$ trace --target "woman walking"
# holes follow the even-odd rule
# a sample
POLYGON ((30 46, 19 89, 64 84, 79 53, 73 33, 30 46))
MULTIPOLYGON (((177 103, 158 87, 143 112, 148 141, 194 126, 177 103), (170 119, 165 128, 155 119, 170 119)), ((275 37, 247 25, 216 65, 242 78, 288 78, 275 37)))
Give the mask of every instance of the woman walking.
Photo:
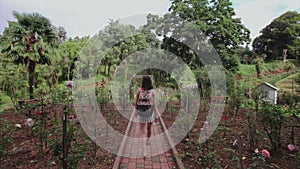
POLYGON ((158 119, 159 112, 157 106, 156 97, 156 93, 154 89, 153 90, 152 82, 151 78, 148 76, 143 76, 141 89, 140 87, 136 94, 136 112, 135 116, 137 116, 140 124, 140 133, 144 138, 145 130, 145 126, 146 128, 146 135, 147 139, 146 142, 147 146, 149 144, 149 140, 151 136, 151 131, 152 123, 158 119))

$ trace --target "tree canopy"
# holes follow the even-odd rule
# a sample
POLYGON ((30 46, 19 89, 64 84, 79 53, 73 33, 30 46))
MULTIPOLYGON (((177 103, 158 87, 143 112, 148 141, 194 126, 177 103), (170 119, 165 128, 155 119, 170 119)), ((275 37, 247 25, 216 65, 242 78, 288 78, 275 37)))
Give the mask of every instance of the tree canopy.
POLYGON ((48 19, 41 15, 37 13, 22 13, 14 12, 13 14, 17 21, 8 21, 9 26, 5 29, 2 37, 1 38, 2 43, 1 46, 1 50, 7 58, 8 57, 13 61, 18 64, 27 64, 28 68, 28 86, 30 98, 33 98, 33 92, 35 84, 35 72, 36 64, 50 64, 50 58, 48 53, 50 52, 50 46, 55 45, 57 40, 57 37, 54 30, 54 27, 48 19))
POLYGON ((287 48, 287 56, 290 58, 294 58, 299 57, 300 53, 300 13, 293 11, 289 11, 275 19, 268 25, 260 31, 260 36, 254 39, 252 46, 255 51, 259 54, 267 54, 267 60, 272 60, 282 58, 284 54, 283 50, 287 48))
POLYGON ((249 44, 250 40, 249 36, 250 32, 241 22, 241 19, 236 17, 232 3, 228 0, 210 0, 212 1, 204 0, 171 0, 172 4, 169 10, 171 13, 182 18, 187 21, 197 25, 204 33, 209 39, 220 56, 223 62, 224 67, 234 71, 237 67, 237 59, 234 58, 235 50, 239 45, 249 44))

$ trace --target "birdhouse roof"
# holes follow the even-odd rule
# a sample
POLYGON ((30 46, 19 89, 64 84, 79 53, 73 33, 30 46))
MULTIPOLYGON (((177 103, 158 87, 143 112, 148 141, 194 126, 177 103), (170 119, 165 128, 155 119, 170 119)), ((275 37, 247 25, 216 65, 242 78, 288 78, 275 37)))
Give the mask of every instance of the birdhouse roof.
POLYGON ((264 85, 269 87, 275 90, 279 90, 280 89, 266 82, 264 83, 263 83, 259 86, 263 86, 264 85))

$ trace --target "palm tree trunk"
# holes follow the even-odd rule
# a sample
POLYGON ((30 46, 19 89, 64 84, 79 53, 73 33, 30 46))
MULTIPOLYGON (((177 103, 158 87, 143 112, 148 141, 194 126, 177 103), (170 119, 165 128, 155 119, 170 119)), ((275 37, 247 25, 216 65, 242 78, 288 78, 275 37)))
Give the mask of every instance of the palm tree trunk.
POLYGON ((29 89, 29 93, 30 99, 34 99, 33 93, 34 89, 35 79, 35 74, 36 62, 30 59, 28 59, 28 72, 29 76, 28 81, 29 89))

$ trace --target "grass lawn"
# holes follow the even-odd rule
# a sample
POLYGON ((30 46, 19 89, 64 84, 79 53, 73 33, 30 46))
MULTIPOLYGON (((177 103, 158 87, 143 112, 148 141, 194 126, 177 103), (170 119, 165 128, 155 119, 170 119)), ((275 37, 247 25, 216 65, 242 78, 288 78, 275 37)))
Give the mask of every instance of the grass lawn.
POLYGON ((277 83, 277 82, 281 81, 281 80, 286 78, 294 74, 287 73, 284 73, 280 74, 276 74, 265 76, 264 76, 260 79, 255 77, 251 78, 242 79, 240 82, 250 85, 249 87, 253 88, 257 86, 262 83, 267 82, 279 88, 280 88, 277 83))
POLYGON ((299 71, 295 73, 290 75, 287 77, 283 79, 282 79, 275 83, 276 87, 277 87, 281 90, 279 90, 281 93, 286 92, 293 93, 297 95, 300 95, 299 89, 300 91, 300 85, 295 82, 296 77, 299 76, 300 72, 299 71))
POLYGON ((247 65, 241 64, 239 67, 239 69, 238 74, 242 76, 252 76, 256 75, 256 70, 255 65, 247 65))
MULTIPOLYGON (((276 61, 268 62, 264 63, 262 66, 262 72, 270 72, 276 70, 289 68, 287 67, 290 67, 292 71, 294 69, 297 67, 297 64, 295 60, 288 60, 285 64, 283 61, 279 60, 274 60, 276 61)), ((242 76, 255 76, 256 74, 256 69, 254 64, 250 65, 240 64, 239 67, 239 71, 237 73, 242 76)))

